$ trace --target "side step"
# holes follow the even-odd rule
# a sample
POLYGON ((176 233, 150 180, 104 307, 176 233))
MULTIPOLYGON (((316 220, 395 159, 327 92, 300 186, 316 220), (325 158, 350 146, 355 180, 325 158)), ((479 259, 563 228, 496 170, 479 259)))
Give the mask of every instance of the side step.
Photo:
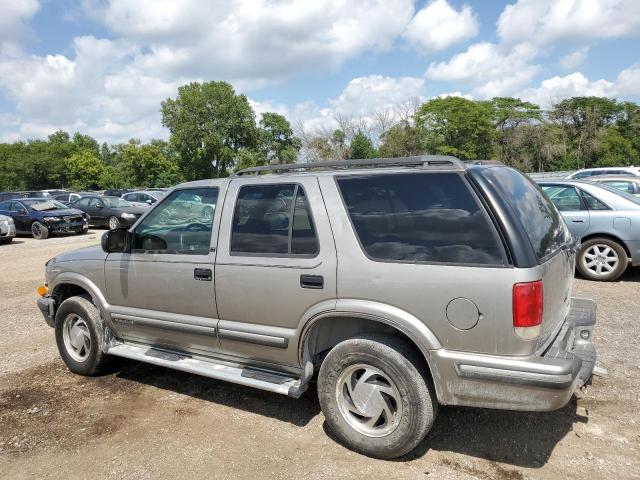
POLYGON ((257 369, 237 367, 227 365, 213 361, 195 359, 185 354, 173 353, 148 347, 144 347, 130 344, 120 344, 109 348, 107 354, 113 355, 203 376, 215 379, 252 387, 297 398, 307 389, 307 383, 303 385, 300 379, 291 377, 277 373, 257 369))

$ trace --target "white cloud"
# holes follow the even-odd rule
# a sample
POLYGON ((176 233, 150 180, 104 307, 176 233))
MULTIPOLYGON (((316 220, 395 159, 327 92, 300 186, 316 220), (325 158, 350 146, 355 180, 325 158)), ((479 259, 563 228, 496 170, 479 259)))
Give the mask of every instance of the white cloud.
POLYGON ((638 35, 640 27, 640 6, 637 0, 518 0, 515 4, 506 6, 499 18, 497 32, 504 41, 514 43, 525 41, 541 44, 546 44, 566 40, 575 40, 618 37, 629 35, 638 35))
POLYGON ((0 3, 0 44, 6 41, 15 41, 22 35, 26 26, 26 22, 39 10, 39 4, 37 0, 7 0, 0 3))
POLYGON ((585 46, 569 53, 561 58, 559 62, 561 67, 566 70, 570 70, 575 68, 581 65, 585 62, 587 57, 590 50, 590 46, 585 46))
POLYGON ((640 65, 633 65, 619 73, 614 81, 604 79, 590 80, 583 73, 575 72, 562 77, 556 76, 543 80, 539 87, 524 89, 518 96, 538 104, 544 108, 548 108, 560 100, 574 96, 595 96, 615 98, 640 98, 640 65))
POLYGON ((433 0, 416 14, 407 27, 404 36, 419 52, 431 52, 445 49, 452 45, 473 37, 477 35, 479 30, 478 20, 470 6, 464 5, 459 11, 454 8, 445 0, 433 0))
POLYGON ((443 82, 462 82, 473 86, 475 95, 482 98, 511 94, 529 83, 539 70, 539 66, 530 63, 537 55, 537 49, 526 43, 519 44, 510 49, 506 49, 496 44, 483 42, 471 45, 468 49, 461 53, 454 55, 449 61, 430 64, 425 74, 428 79, 443 82))

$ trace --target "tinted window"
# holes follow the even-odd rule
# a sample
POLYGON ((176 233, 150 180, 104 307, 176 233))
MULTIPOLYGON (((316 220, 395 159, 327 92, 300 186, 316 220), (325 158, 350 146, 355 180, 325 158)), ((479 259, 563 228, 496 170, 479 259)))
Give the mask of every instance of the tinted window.
POLYGON ((580 172, 573 175, 571 178, 579 179, 580 178, 586 178, 594 175, 595 173, 596 172, 588 171, 583 171, 585 172, 580 172))
POLYGON ((547 186, 543 186, 543 189, 554 204, 560 211, 578 211, 586 209, 582 205, 580 197, 576 189, 573 186, 549 185, 547 186))
POLYGON ((589 210, 610 210, 607 206, 599 200, 590 194, 583 190, 581 191, 582 195, 589 210))
POLYGON ((91 197, 89 201, 89 206, 94 207, 102 206, 104 205, 100 198, 95 197, 91 197))
POLYGON ((84 197, 77 201, 74 205, 75 205, 83 207, 88 207, 90 200, 90 198, 84 197))
POLYGON ((619 190, 632 194, 634 193, 634 188, 633 183, 624 181, 605 181, 601 183, 603 183, 608 185, 619 190))
POLYGON ((166 200, 149 214, 135 230, 133 244, 133 251, 140 253, 188 254, 205 255, 209 253, 210 247, 214 214, 217 202, 218 188, 196 188, 198 189, 178 190, 174 191, 166 200), (185 203, 182 197, 187 192, 194 192, 202 198, 202 203, 198 209, 193 208, 185 209, 185 203))
POLYGON ((404 173, 400 174, 380 174, 364 176, 341 176, 336 179, 356 233, 366 253, 374 259, 383 261, 438 262, 466 264, 504 264, 503 251, 484 211, 461 176, 454 173, 404 173))
POLYGON ((537 257, 541 260, 555 252, 568 241, 570 237, 563 219, 553 204, 537 185, 526 176, 514 169, 506 167, 487 168, 484 173, 485 177, 494 184, 497 190, 503 192, 503 196, 526 233, 537 257))
POLYGON ((236 203, 231 236, 231 253, 278 255, 297 254, 316 254, 318 250, 318 242, 303 187, 293 184, 276 184, 274 185, 250 185, 241 187, 236 203))
POLYGON ((1 203, 0 204, 0 210, 9 211, 10 209, 10 203, 12 202, 3 202, 1 203))

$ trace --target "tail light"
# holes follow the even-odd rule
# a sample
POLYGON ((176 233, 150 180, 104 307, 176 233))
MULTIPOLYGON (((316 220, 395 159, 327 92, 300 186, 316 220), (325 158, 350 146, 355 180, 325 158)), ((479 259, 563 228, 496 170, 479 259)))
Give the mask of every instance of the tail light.
POLYGON ((542 281, 534 281, 536 282, 518 283, 513 285, 513 325, 516 332, 522 339, 533 339, 539 336, 541 332, 541 326, 543 314, 543 285, 542 281))

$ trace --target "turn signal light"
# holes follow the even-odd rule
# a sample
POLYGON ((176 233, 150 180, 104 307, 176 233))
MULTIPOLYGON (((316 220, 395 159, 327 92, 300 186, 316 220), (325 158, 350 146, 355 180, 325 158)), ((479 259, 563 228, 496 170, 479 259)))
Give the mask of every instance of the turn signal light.
POLYGON ((518 283, 513 286, 513 325, 516 332, 521 338, 528 339, 534 339, 540 335, 543 315, 543 281, 533 281, 535 282, 518 283))
POLYGON ((49 290, 47 285, 41 285, 37 288, 37 292, 40 296, 44 296, 48 294, 49 290))

